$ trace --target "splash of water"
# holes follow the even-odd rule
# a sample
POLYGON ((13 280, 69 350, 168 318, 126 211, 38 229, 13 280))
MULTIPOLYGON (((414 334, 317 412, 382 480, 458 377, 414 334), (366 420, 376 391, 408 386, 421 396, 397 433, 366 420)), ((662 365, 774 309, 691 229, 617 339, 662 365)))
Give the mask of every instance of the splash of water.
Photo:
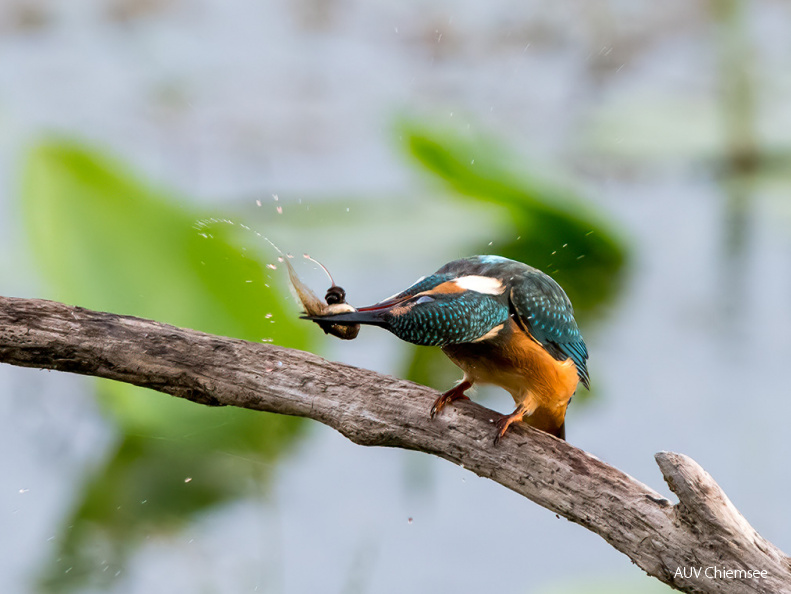
MULTIPOLYGON (((269 244, 279 255, 278 262, 283 263, 285 258, 292 259, 293 255, 285 253, 267 237, 256 230, 243 223, 238 223, 228 218, 208 217, 197 221, 193 226, 203 238, 213 238, 212 234, 207 231, 213 225, 223 224, 231 226, 235 226, 252 233, 269 244)), ((303 253, 303 257, 319 266, 325 273, 330 281, 331 285, 335 285, 334 279, 326 267, 307 253, 303 253)), ((267 264, 267 269, 276 270, 277 266, 273 264, 267 264)), ((272 195, 275 201, 280 200, 276 193, 272 195)), ((256 199, 256 204, 260 207, 261 201, 256 199)))
POLYGON ((237 223, 229 219, 225 218, 208 217, 197 221, 193 226, 203 237, 208 238, 214 237, 206 231, 213 225, 224 224, 232 226, 236 226, 244 230, 255 234, 256 236, 265 241, 280 254, 280 256, 292 257, 292 256, 284 254, 282 250, 267 237, 256 230, 243 223, 237 223))

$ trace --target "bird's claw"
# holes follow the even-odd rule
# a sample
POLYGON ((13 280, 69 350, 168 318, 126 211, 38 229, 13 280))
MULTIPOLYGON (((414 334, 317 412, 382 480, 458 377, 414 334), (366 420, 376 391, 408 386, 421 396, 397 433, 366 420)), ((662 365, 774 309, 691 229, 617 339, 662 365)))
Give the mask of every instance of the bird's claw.
POLYGON ((454 401, 464 399, 469 400, 469 397, 464 394, 465 390, 470 388, 471 384, 465 381, 444 393, 437 398, 430 410, 430 418, 432 419, 448 404, 454 401))
POLYGON ((493 442, 495 446, 498 445, 501 439, 504 435, 511 423, 509 421, 509 415, 505 415, 498 419, 495 424, 496 430, 495 438, 493 442))
POLYGON ((520 406, 511 415, 503 415, 494 423, 497 431, 494 440, 494 446, 498 445, 501 439, 505 434, 511 425, 516 422, 522 421, 525 415, 525 410, 520 406))
POLYGON ((445 406, 447 404, 457 400, 470 400, 470 398, 464 394, 456 396, 449 396, 447 393, 440 396, 434 403, 430 411, 430 418, 434 418, 445 406))

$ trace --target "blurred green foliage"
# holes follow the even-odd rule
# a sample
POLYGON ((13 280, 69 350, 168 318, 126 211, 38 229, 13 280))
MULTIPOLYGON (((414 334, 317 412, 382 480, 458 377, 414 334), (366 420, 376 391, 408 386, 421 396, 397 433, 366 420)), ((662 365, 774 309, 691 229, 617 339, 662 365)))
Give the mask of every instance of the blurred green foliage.
MULTIPOLYGON (((23 208, 31 249, 51 289, 49 297, 91 308, 141 316, 208 332, 252 340, 265 340, 296 348, 308 348, 308 327, 285 309, 285 276, 269 277, 266 267, 246 256, 233 237, 234 227, 221 224, 195 225, 205 215, 189 210, 165 191, 151 187, 124 166, 97 151, 69 141, 57 140, 41 144, 29 154, 23 180, 23 208)), ((250 486, 265 479, 272 462, 300 434, 301 420, 231 408, 210 408, 120 383, 100 381, 101 400, 121 428, 118 448, 86 486, 62 537, 60 550, 46 583, 51 589, 78 588, 102 572, 108 579, 115 573, 104 571, 107 565, 122 566, 125 555, 143 537, 178 525, 212 505, 245 494, 250 486), (99 538, 117 556, 96 564, 90 544, 99 538)))
MULTIPOLYGON (((572 191, 529 174, 526 166, 509 153, 493 138, 435 126, 405 119, 398 129, 409 154, 426 170, 442 181, 458 198, 491 204, 506 211, 506 218, 494 253, 530 264, 548 273, 561 284, 573 303, 576 317, 585 330, 585 322, 601 314, 606 306, 612 303, 620 288, 628 260, 626 243, 618 231, 597 212, 590 203, 572 191)), ((450 381, 450 370, 437 349, 416 348, 409 362, 408 373, 411 380, 441 387, 450 381), (444 384, 436 383, 439 376, 444 384)), ((492 248, 487 245, 471 246, 470 253, 492 253, 492 248)))
POLYGON ((209 241, 196 223, 208 215, 190 210, 174 199, 171 193, 145 185, 128 168, 96 151, 64 140, 41 144, 30 153, 24 177, 23 202, 30 245, 55 297, 91 308, 111 308, 114 312, 145 316, 177 325, 252 340, 271 338, 278 343, 301 348, 307 344, 303 326, 290 315, 283 317, 282 292, 264 287, 265 283, 282 289, 286 280, 282 274, 268 280, 265 268, 258 261, 248 258, 232 237, 234 227, 227 225, 211 225, 209 241), (264 316, 271 312, 279 322, 274 325, 264 316))
MULTIPOLYGON (((608 303, 617 292, 627 258, 625 242, 616 228, 599 214, 590 203, 570 190, 528 174, 524 165, 516 170, 517 159, 506 151, 496 140, 480 135, 463 134, 450 129, 440 129, 406 120, 401 127, 408 151, 423 167, 446 183, 459 197, 491 203, 507 210, 510 228, 502 236, 516 238, 498 243, 497 253, 532 265, 550 274, 562 285, 574 304, 576 313, 584 317, 589 312, 608 303)), ((488 246, 479 246, 478 252, 486 252, 488 246)))

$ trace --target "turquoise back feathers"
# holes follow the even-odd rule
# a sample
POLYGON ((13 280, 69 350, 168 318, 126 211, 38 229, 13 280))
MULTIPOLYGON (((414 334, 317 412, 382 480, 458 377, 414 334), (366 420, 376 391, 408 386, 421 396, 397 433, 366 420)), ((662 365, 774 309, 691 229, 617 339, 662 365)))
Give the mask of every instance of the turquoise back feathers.
POLYGON ((441 346, 471 342, 486 334, 491 329, 505 322, 509 315, 508 309, 495 300, 470 291, 456 294, 442 294, 435 296, 426 295, 417 298, 415 307, 403 314, 393 313, 389 320, 388 329, 401 339, 415 344, 431 346, 441 346))

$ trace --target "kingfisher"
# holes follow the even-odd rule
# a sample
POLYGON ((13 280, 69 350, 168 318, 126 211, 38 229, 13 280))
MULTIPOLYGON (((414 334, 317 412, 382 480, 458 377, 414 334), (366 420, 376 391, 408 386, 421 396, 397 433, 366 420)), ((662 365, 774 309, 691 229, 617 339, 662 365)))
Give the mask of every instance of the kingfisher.
POLYGON ((431 275, 420 279, 403 291, 376 304, 346 312, 302 316, 319 323, 323 328, 366 325, 381 326, 403 340, 417 345, 438 346, 463 373, 463 378, 457 385, 437 398, 430 410, 432 420, 448 404, 460 399, 468 399, 465 393, 476 384, 494 384, 511 393, 517 409, 496 421, 496 445, 513 423, 522 421, 565 440, 565 416, 568 405, 580 382, 589 390, 590 382, 587 366, 588 351, 575 319, 572 304, 559 284, 540 270, 520 262, 494 255, 479 255, 456 260, 446 264, 431 275))

